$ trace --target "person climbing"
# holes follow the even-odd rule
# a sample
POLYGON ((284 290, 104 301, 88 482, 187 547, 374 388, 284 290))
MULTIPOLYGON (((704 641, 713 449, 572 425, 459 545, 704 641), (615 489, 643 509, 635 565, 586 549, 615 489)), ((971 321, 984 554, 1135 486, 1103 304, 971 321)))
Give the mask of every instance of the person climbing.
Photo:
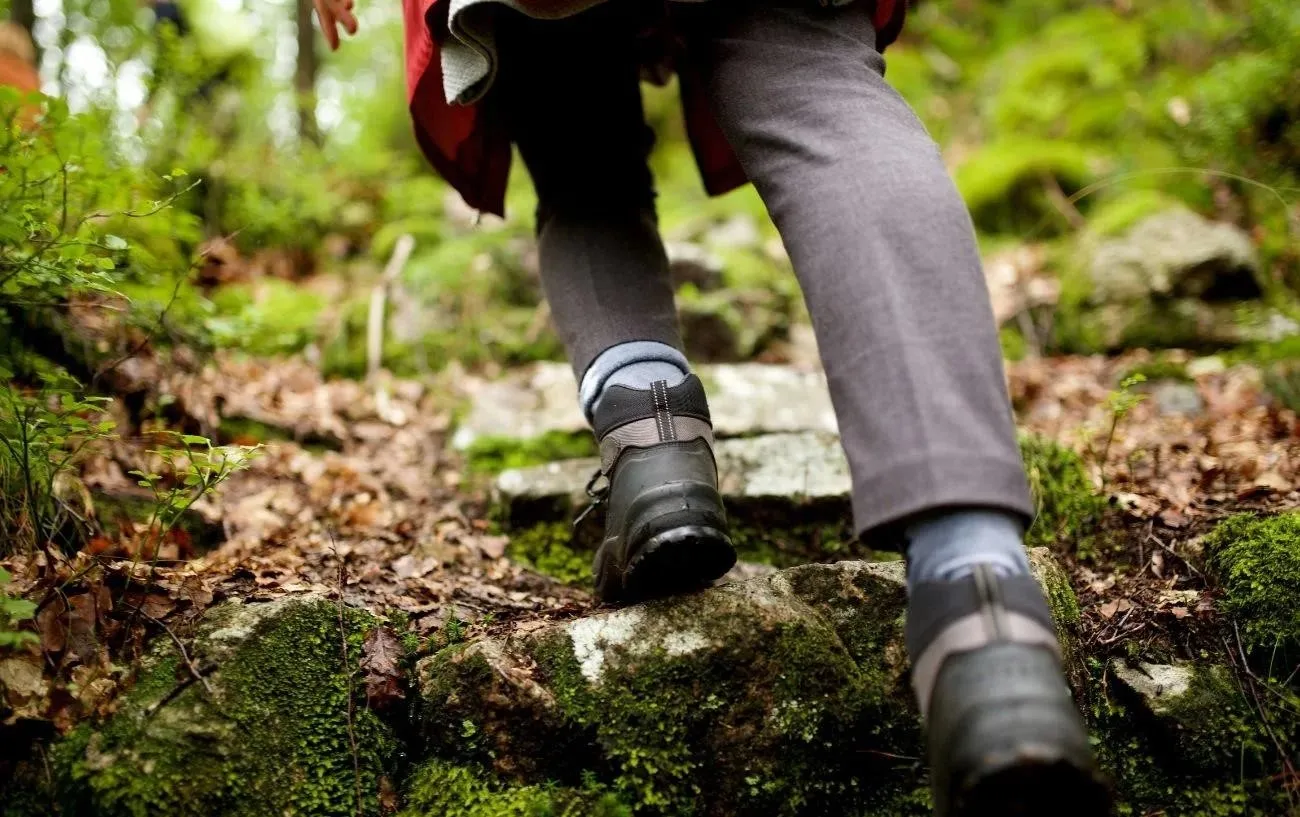
MULTIPOLYGON (((781 235, 811 314, 851 475, 854 523, 864 542, 905 551, 910 602, 905 635, 915 691, 925 724, 935 811, 940 815, 1103 815, 1110 799, 1064 676, 1051 615, 1029 566, 1022 538, 1034 510, 1020 458, 995 324, 970 218, 923 123, 884 79, 883 49, 897 37, 905 17, 904 0, 718 0, 658 3, 630 0, 404 0, 409 107, 418 140, 436 170, 475 208, 501 215, 513 143, 538 191, 536 222, 543 290, 578 381, 579 400, 600 444, 602 488, 590 491, 607 506, 606 533, 595 557, 596 591, 603 601, 624 602, 696 588, 720 578, 736 560, 719 492, 707 395, 683 352, 647 159, 654 138, 644 121, 639 83, 643 70, 668 58, 678 74, 691 144, 709 194, 753 182, 781 235)), ((352 0, 314 0, 329 47, 358 28, 352 0)))

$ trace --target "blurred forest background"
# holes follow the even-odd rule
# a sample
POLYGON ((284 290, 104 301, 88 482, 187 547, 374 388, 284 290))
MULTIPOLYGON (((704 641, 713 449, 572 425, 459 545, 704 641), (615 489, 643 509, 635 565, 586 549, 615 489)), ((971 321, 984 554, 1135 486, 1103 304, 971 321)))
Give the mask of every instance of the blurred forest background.
MULTIPOLYGON (((307 3, 198 0, 194 36, 177 40, 154 31, 152 10, 131 0, 12 0, 0 9, 33 32, 48 110, 41 137, 13 126, 17 102, 7 97, 0 224, 7 365, 39 379, 51 352, 18 326, 51 328, 91 300, 160 346, 178 342, 193 350, 231 347, 262 355, 304 353, 329 375, 356 376, 365 371, 365 333, 369 295, 400 234, 416 240, 390 304, 382 364, 401 375, 559 358, 560 350, 538 305, 529 182, 518 163, 509 188, 509 221, 477 221, 426 167, 411 136, 403 85, 400 8, 392 3, 361 3, 362 34, 327 57, 307 3)), ((1289 0, 1163 0, 1128 2, 934 0, 916 6, 902 42, 888 51, 888 77, 911 102, 942 147, 981 234, 1009 357, 1150 347, 1239 348, 1281 359, 1300 352, 1287 338, 1300 269, 1295 203, 1300 176, 1300 10, 1289 0), (1244 229, 1256 254, 1248 278, 1209 294, 1179 282, 1094 280, 1088 262, 1094 248, 1151 215, 1179 207, 1244 229)), ((791 329, 805 321, 785 256, 753 190, 706 200, 683 136, 674 88, 647 88, 647 110, 660 135, 655 157, 663 229, 682 278, 683 321, 699 360, 780 359, 791 329)), ((95 355, 111 358, 140 337, 99 338, 95 355)), ((97 370, 82 349, 81 374, 97 370)))

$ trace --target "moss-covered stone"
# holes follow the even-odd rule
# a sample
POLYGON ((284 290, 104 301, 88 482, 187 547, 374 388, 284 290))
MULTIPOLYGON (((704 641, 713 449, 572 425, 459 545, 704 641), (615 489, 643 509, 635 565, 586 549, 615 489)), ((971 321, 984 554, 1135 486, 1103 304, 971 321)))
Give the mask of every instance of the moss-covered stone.
MULTIPOLYGON (((843 562, 835 565, 809 565, 691 595, 513 633, 444 651, 422 662, 419 671, 424 702, 418 726, 432 754, 452 764, 481 764, 495 773, 503 792, 551 781, 562 787, 580 787, 594 778, 637 813, 657 815, 925 815, 930 807, 920 766, 921 732, 909 684, 902 635, 906 595, 902 563, 843 562)), ((1040 549, 1033 559, 1051 559, 1040 549)))
POLYGON ((1072 549, 1086 553, 1090 546, 1095 527, 1105 503, 1098 494, 1077 453, 1053 441, 1030 434, 1021 434, 1020 450, 1036 507, 1035 519, 1026 536, 1027 544, 1032 547, 1066 542, 1072 549))
POLYGON ((1234 516, 1220 523, 1206 539, 1209 563, 1224 590, 1224 609, 1239 626, 1243 636, 1251 647, 1300 649, 1300 574, 1300 513, 1290 512, 1272 517, 1260 517, 1248 514, 1234 516))
POLYGON ((1135 667, 1120 663, 1110 668, 1111 686, 1092 684, 1095 745, 1101 762, 1115 783, 1120 815, 1164 814, 1215 817, 1292 813, 1286 789, 1271 779, 1280 762, 1265 726, 1244 697, 1230 670, 1222 666, 1135 667))
POLYGON ((539 436, 525 439, 494 436, 477 437, 467 448, 466 455, 470 470, 476 473, 495 474, 507 469, 527 467, 562 460, 595 456, 598 452, 593 435, 586 431, 573 433, 562 431, 548 431, 539 436))
POLYGON ((142 663, 135 684, 106 723, 84 724, 54 749, 53 764, 65 814, 101 817, 142 817, 160 814, 247 817, 268 815, 353 815, 378 813, 381 782, 395 758, 396 744, 392 731, 358 700, 353 680, 363 636, 377 621, 361 611, 344 610, 320 597, 307 597, 262 604, 228 604, 207 616, 189 650, 207 684, 197 682, 170 642, 161 642, 142 663))

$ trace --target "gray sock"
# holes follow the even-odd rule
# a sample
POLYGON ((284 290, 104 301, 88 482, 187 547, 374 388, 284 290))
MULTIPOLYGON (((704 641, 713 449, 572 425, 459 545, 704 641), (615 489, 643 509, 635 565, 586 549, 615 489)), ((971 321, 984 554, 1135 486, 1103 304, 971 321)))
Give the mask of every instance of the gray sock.
POLYGON ((972 574, 977 564, 987 564, 1000 576, 1025 575, 1029 573, 1029 564, 1023 542, 1024 529, 1020 518, 1007 512, 988 509, 952 511, 925 519, 906 527, 905 534, 907 542, 907 579, 909 588, 923 582, 959 580, 972 574))
POLYGON ((590 421, 602 395, 610 385, 619 385, 639 389, 649 389, 652 383, 665 379, 670 387, 679 383, 690 373, 689 364, 681 351, 669 345, 654 341, 633 341, 619 344, 604 351, 593 361, 584 374, 579 389, 579 398, 583 412, 590 421))

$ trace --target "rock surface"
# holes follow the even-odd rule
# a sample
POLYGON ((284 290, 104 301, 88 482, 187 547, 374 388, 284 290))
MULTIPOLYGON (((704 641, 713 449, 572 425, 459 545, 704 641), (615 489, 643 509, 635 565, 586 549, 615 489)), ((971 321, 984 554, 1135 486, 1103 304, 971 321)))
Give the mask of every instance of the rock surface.
MULTIPOLYGON (((620 800, 648 813, 714 815, 841 815, 922 813, 924 782, 913 759, 920 755, 920 730, 907 677, 902 632, 905 597, 903 564, 844 562, 794 568, 684 597, 601 613, 567 622, 527 628, 444 651, 421 662, 418 670, 425 708, 419 729, 440 758, 486 767, 515 784, 582 779, 583 773, 598 770, 620 800)), ((1059 618, 1068 654, 1076 651, 1069 635, 1078 616, 1064 575, 1041 549, 1031 556, 1051 598, 1064 601, 1059 618)))
MULTIPOLYGON (((744 514, 744 508, 761 500, 767 514, 812 502, 833 505, 841 515, 847 514, 850 486, 849 470, 836 436, 828 433, 806 432, 773 434, 719 440, 715 449, 719 470, 719 486, 729 506, 744 514)), ((588 502, 584 489, 599 463, 595 458, 584 458, 501 472, 495 483, 497 494, 512 520, 538 521, 569 518, 588 502)))
POLYGON ((1130 303, 1154 297, 1171 298, 1200 298, 1216 295, 1218 299, 1244 299, 1260 296, 1260 291, 1254 275, 1260 264, 1249 234, 1234 225, 1209 221, 1187 210, 1176 209, 1154 215, 1140 222, 1124 237, 1104 243, 1095 252, 1091 261, 1092 299, 1094 303, 1130 303))
MULTIPOLYGON (((818 372, 800 371, 786 366, 750 363, 706 365, 696 369, 708 392, 715 431, 721 437, 776 432, 811 431, 835 432, 837 428, 824 375, 818 372)), ((588 429, 576 401, 577 385, 570 368, 566 364, 542 363, 521 369, 498 381, 482 385, 473 395, 472 408, 453 436, 453 445, 462 451, 481 438, 534 438, 551 431, 580 433, 588 429)))
POLYGON ((355 683, 340 651, 348 643, 348 667, 356 667, 362 636, 378 622, 367 613, 346 610, 320 596, 303 596, 259 604, 230 603, 210 610, 187 651, 193 667, 187 666, 172 640, 160 639, 143 663, 134 686, 120 702, 116 713, 103 725, 85 724, 54 748, 52 764, 67 814, 124 817, 146 815, 262 817, 273 813, 349 817, 358 813, 376 813, 386 770, 391 768, 397 745, 393 730, 362 704, 349 705, 355 683))

